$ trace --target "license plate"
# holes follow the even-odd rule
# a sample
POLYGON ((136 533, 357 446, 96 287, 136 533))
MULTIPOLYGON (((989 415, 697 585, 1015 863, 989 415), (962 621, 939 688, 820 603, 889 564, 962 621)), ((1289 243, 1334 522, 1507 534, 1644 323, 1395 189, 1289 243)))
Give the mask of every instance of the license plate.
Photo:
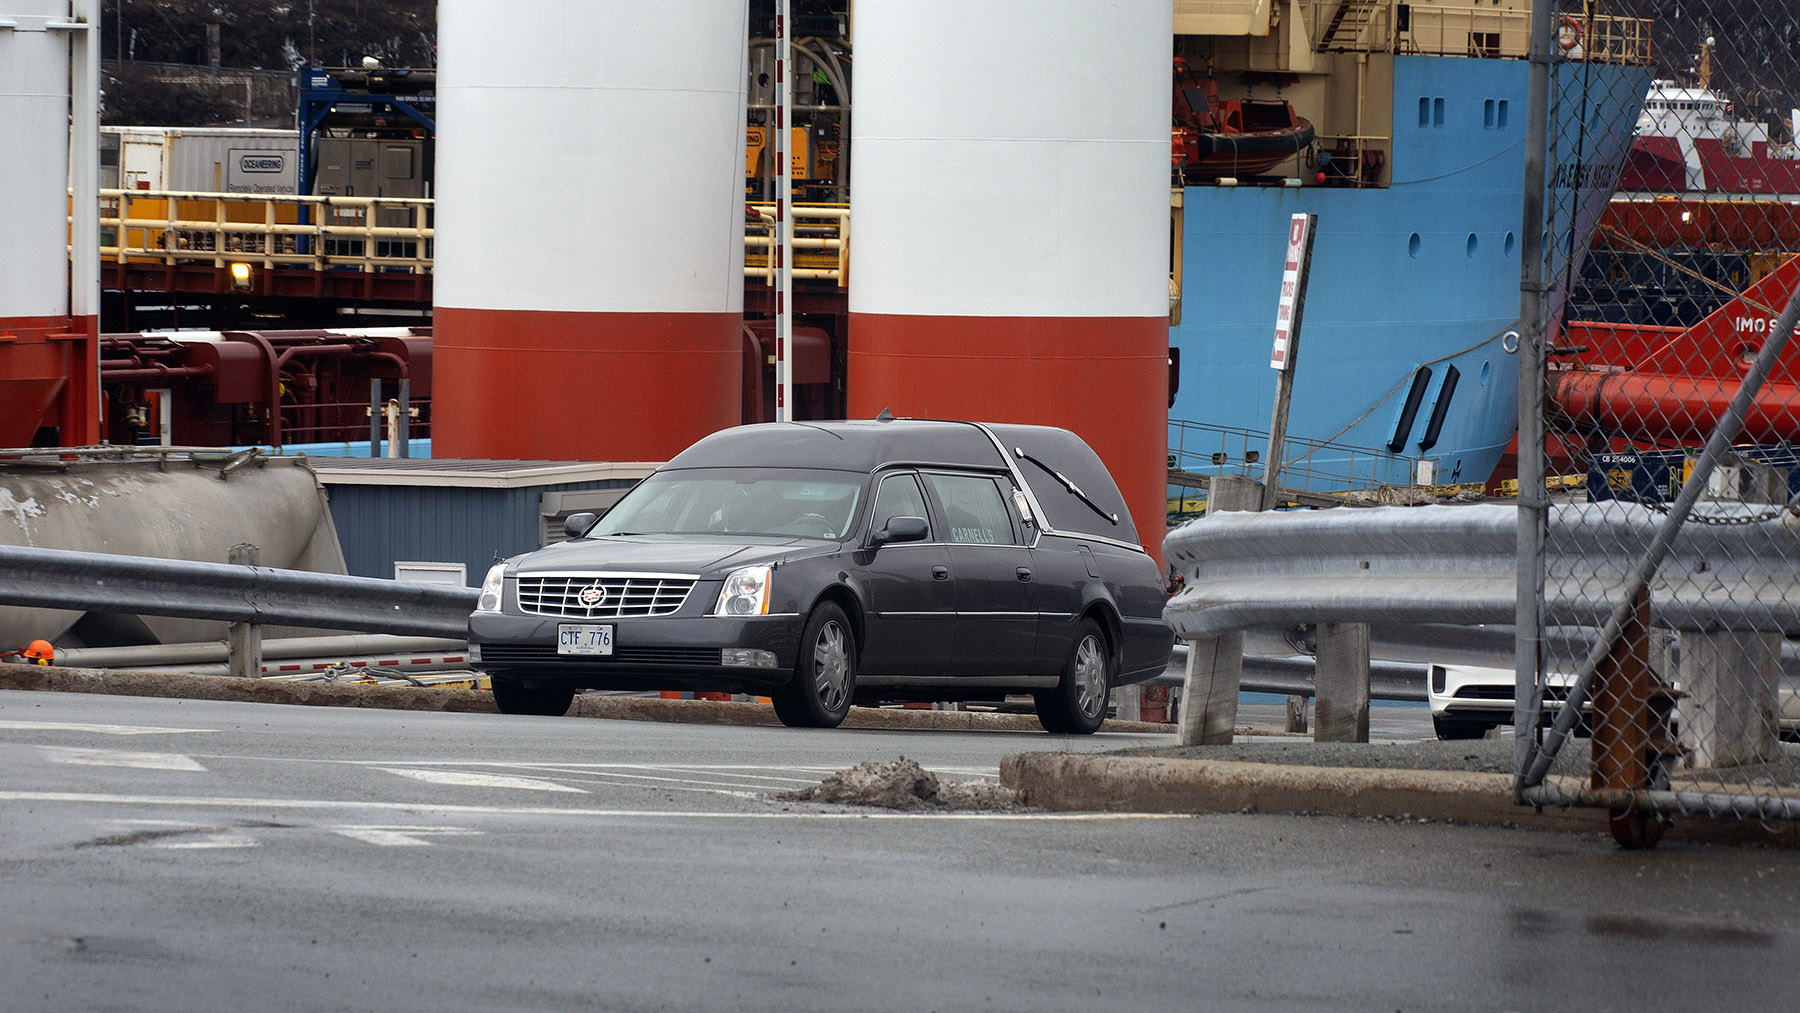
POLYGON ((574 624, 559 624, 558 655, 595 655, 606 656, 613 654, 613 625, 574 624))

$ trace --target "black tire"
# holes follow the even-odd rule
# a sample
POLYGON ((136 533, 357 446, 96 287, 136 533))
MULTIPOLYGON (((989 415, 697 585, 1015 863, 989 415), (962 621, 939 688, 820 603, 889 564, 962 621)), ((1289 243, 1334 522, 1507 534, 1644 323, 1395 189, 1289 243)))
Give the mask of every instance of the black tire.
POLYGON ((1100 728, 1104 720, 1114 679, 1113 658, 1104 633, 1099 624, 1091 618, 1084 618, 1078 623, 1073 645, 1058 684, 1054 689, 1035 694, 1036 711, 1041 725, 1049 732, 1059 734, 1092 734, 1100 728))
POLYGON ((575 693, 572 687, 556 686, 528 685, 516 679, 495 675, 490 677, 491 690, 496 706, 501 713, 512 715, 559 716, 568 713, 575 693))
POLYGON ((1494 726, 1487 722, 1476 720, 1464 720, 1433 715, 1432 721, 1437 738, 1441 740, 1466 740, 1483 738, 1489 728, 1494 726))
POLYGON ((1614 808, 1609 811, 1609 828, 1618 844, 1626 850, 1637 850, 1654 848, 1664 835, 1666 825, 1659 814, 1652 810, 1633 808, 1614 808))
POLYGON ((797 727, 833 728, 841 724, 848 712, 855 692, 856 672, 856 637, 843 609, 835 603, 825 602, 815 608, 805 626, 792 680, 771 692, 771 699, 778 717, 785 726, 797 727))

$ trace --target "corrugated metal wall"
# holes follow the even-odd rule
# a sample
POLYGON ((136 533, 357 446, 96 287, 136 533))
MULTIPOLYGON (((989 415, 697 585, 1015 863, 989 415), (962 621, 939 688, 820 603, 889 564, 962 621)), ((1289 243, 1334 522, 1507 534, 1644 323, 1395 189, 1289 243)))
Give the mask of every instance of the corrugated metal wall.
POLYGON ((502 558, 539 547, 544 523, 540 511, 545 492, 629 489, 637 480, 628 478, 501 488, 350 484, 332 483, 329 471, 320 475, 328 490, 331 511, 349 574, 392 579, 395 561, 463 562, 470 584, 477 584, 496 557, 502 558))

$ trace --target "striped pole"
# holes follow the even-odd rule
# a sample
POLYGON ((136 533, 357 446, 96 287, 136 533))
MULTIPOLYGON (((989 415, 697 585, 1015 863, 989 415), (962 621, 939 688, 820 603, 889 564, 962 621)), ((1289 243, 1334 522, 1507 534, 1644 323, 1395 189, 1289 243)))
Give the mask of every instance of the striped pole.
POLYGON ((792 321, 791 317, 792 283, 791 265, 792 225, 790 210, 792 191, 791 139, 788 112, 791 105, 789 63, 791 58, 789 32, 790 0, 778 0, 775 23, 775 68, 774 155, 778 169, 778 183, 775 204, 777 236, 772 255, 775 259, 777 278, 775 301, 776 336, 776 422, 792 421, 792 364, 791 359, 792 321))

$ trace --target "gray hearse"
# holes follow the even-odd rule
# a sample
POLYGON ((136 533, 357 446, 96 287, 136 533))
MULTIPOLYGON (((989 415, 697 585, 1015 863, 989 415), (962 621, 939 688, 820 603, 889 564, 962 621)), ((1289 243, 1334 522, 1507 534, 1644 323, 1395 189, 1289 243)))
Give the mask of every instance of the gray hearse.
POLYGON ((1149 678, 1165 669, 1173 637, 1161 618, 1165 594, 1160 568, 1143 550, 1122 496, 1098 456, 1072 432, 1050 427, 888 418, 878 420, 748 425, 708 435, 649 476, 602 516, 578 513, 566 522, 570 540, 505 560, 488 571, 470 624, 472 650, 505 713, 562 714, 578 689, 725 691, 768 695, 788 726, 835 727, 853 702, 991 700, 1029 692, 1042 725, 1051 732, 1087 734, 1101 727, 1111 687, 1149 678))

